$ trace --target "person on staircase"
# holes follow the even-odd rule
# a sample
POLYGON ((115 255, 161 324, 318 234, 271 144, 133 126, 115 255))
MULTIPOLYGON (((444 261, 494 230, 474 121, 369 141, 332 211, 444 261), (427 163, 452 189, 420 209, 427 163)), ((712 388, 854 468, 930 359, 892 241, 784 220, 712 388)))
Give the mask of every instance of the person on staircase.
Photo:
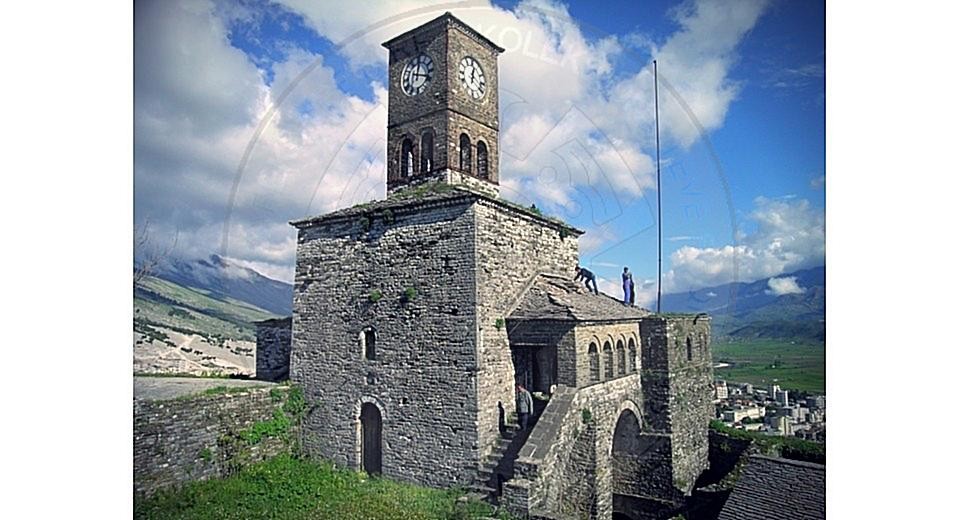
POLYGON ((517 403, 517 410, 520 428, 521 432, 526 430, 530 415, 533 411, 533 404, 532 395, 522 385, 518 384, 517 387, 517 395, 516 399, 517 403))

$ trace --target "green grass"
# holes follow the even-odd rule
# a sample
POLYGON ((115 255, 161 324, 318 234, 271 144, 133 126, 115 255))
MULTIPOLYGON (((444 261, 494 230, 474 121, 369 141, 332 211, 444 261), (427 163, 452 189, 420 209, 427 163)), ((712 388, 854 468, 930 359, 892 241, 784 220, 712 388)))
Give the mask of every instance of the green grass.
POLYGON ((161 492, 148 499, 140 499, 135 502, 134 517, 140 519, 330 519, 411 520, 480 518, 493 515, 492 508, 486 504, 472 501, 458 504, 457 499, 463 493, 453 490, 434 490, 367 476, 363 474, 335 468, 327 463, 318 463, 283 455, 248 467, 232 477, 190 483, 176 491, 161 492))
POLYGON ((819 393, 825 393, 825 346, 821 345, 802 344, 773 340, 724 342, 712 344, 713 358, 715 362, 732 362, 735 366, 715 369, 715 377, 730 381, 751 383, 757 385, 768 385, 774 382, 787 389, 819 393))

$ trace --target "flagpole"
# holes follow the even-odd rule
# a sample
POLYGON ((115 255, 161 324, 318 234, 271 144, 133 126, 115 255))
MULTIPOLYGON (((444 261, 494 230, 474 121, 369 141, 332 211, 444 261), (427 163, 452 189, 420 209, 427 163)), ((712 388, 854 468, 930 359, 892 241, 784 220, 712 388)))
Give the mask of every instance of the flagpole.
POLYGON ((657 313, 661 313, 661 291, 662 269, 662 221, 661 198, 660 146, 659 133, 659 115, 658 90, 657 61, 653 59, 655 87, 655 123, 656 145, 657 177, 657 205, 658 215, 657 219, 658 229, 658 265, 657 288, 657 313))

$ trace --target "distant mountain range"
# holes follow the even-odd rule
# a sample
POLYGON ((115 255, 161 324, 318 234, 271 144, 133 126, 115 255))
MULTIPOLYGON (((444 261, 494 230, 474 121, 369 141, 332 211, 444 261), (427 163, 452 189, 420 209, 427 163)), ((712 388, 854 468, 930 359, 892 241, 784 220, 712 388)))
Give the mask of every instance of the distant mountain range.
POLYGON ((714 316, 714 332, 719 338, 754 339, 783 339, 809 341, 821 343, 825 341, 825 265, 750 282, 739 282, 710 287, 684 293, 663 295, 662 309, 667 312, 705 312, 714 316))
POLYGON ((186 287, 203 290, 211 298, 224 300, 231 299, 245 302, 274 314, 284 316, 292 313, 293 288, 291 284, 269 278, 252 269, 232 263, 217 255, 211 255, 208 259, 190 260, 173 260, 157 267, 151 276, 186 287))
POLYGON ((292 285, 266 277, 251 269, 240 266, 214 255, 207 259, 188 261, 168 261, 152 270, 149 275, 138 283, 134 291, 134 371, 139 373, 252 375, 254 370, 255 330, 254 322, 290 314, 292 303, 292 285))

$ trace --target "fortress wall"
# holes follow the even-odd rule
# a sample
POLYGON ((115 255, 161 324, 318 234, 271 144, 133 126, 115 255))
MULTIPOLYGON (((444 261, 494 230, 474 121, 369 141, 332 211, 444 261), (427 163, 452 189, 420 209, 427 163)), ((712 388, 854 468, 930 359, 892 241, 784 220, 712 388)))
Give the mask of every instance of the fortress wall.
POLYGON ((575 235, 562 234, 558 226, 480 200, 476 205, 477 286, 478 363, 477 386, 479 437, 482 454, 488 454, 499 438, 498 401, 509 411, 513 410, 515 399, 514 379, 515 375, 506 326, 496 327, 497 319, 504 320, 527 286, 538 273, 545 272, 574 276, 573 272, 578 260, 577 240, 575 235))
POLYGON ((283 381, 289 378, 291 338, 291 318, 283 318, 284 319, 267 320, 256 324, 256 366, 255 377, 260 380, 273 381, 283 381))
POLYGON ((713 415, 713 381, 712 358, 710 351, 710 317, 684 315, 680 316, 650 316, 641 320, 642 383, 644 391, 645 431, 671 435, 673 454, 673 475, 677 488, 689 492, 701 472, 709 466, 709 449, 708 436, 709 422, 713 415))
POLYGON ((478 363, 476 356, 474 213, 470 198, 453 202, 413 208, 395 208, 390 219, 379 213, 320 223, 300 230, 295 283, 291 379, 304 387, 308 404, 304 440, 306 452, 355 470, 361 468, 361 402, 375 403, 382 416, 382 474, 387 477, 442 488, 471 483, 479 464, 476 395, 478 363), (375 360, 366 359, 358 338, 367 326, 376 330, 375 360), (416 293, 408 300, 403 296, 408 288, 416 293), (375 290, 381 299, 370 299, 375 290))
MULTIPOLYGON (((134 497, 150 495, 163 488, 178 486, 190 481, 224 476, 246 463, 262 460, 287 451, 288 445, 280 438, 265 438, 253 446, 231 442, 228 439, 258 422, 271 420, 275 410, 282 407, 284 400, 271 396, 271 390, 282 389, 286 395, 286 387, 253 388, 240 393, 191 397, 165 401, 134 401, 134 497)), ((289 438, 296 438, 297 433, 294 426, 289 438)))

